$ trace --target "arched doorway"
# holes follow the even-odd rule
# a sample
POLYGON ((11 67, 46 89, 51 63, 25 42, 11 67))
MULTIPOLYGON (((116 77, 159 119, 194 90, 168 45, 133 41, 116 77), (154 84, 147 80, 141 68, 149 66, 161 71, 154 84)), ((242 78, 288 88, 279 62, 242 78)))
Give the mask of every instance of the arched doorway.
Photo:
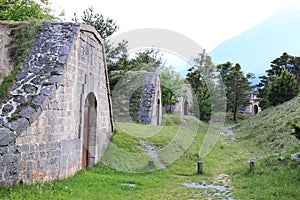
POLYGON ((184 115, 188 115, 188 102, 186 100, 184 103, 184 115))
POLYGON ((84 124, 82 142, 82 168, 88 168, 89 166, 93 166, 95 163, 96 136, 97 120, 97 101, 95 96, 93 93, 89 93, 85 100, 84 113, 84 124))
POLYGON ((254 105, 254 114, 258 114, 258 106, 256 105, 254 105))

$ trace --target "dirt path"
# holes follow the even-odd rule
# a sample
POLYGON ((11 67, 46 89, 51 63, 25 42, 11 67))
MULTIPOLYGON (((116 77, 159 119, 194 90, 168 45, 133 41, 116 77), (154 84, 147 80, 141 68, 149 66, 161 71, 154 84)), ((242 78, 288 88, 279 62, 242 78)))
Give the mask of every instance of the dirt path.
POLYGON ((168 169, 167 165, 163 163, 164 162, 160 159, 159 155, 159 152, 161 148, 156 145, 152 142, 148 142, 144 140, 140 140, 140 145, 143 150, 147 152, 160 167, 164 169, 168 169))

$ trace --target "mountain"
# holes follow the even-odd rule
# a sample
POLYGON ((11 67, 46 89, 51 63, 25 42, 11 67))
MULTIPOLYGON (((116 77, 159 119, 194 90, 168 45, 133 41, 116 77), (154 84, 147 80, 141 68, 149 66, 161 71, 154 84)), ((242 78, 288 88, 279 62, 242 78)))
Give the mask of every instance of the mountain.
POLYGON ((291 55, 300 56, 300 10, 294 9, 283 9, 278 12, 251 29, 244 32, 238 36, 224 42, 219 45, 211 52, 209 54, 212 58, 215 64, 225 63, 225 62, 229 61, 233 63, 240 63, 244 72, 246 73, 250 72, 255 74, 257 76, 264 74, 266 69, 270 68, 270 62, 280 56, 285 52, 291 55))

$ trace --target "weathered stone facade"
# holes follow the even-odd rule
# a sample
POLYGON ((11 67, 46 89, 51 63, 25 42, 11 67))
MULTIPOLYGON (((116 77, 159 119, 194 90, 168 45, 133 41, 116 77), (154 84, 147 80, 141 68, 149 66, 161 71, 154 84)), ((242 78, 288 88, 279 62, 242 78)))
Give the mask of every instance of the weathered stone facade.
POLYGON ((147 124, 160 125, 162 121, 162 103, 161 97, 162 93, 161 88, 161 78, 159 74, 154 72, 145 72, 144 75, 142 90, 142 95, 138 118, 140 123, 145 124, 147 124))
POLYGON ((250 93, 249 95, 250 105, 249 105, 245 108, 245 112, 243 113, 248 114, 253 114, 251 115, 259 114, 261 112, 261 108, 259 106, 259 97, 258 99, 255 93, 250 93))
POLYGON ((109 87, 102 40, 94 28, 82 24, 66 23, 43 23, 43 24, 29 55, 26 59, 22 70, 17 76, 15 86, 11 89, 10 94, 0 107, 0 185, 9 185, 21 182, 26 183, 33 183, 68 177, 80 169, 94 165, 100 159, 108 144, 113 129, 109 87))
POLYGON ((191 87, 189 84, 185 84, 184 87, 185 92, 183 96, 182 97, 178 97, 177 100, 178 101, 175 105, 173 112, 177 114, 184 115, 189 115, 191 114, 190 110, 192 106, 193 102, 193 97, 194 97, 192 88, 191 87))

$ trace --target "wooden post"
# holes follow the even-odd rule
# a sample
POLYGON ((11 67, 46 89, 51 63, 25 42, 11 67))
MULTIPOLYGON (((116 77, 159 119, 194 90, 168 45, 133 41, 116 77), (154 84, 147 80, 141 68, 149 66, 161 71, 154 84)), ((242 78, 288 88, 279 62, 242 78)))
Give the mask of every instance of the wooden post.
POLYGON ((204 162, 200 161, 198 163, 198 168, 197 172, 198 174, 202 174, 203 168, 203 163, 204 162))
POLYGON ((148 167, 150 168, 154 168, 154 161, 153 160, 149 160, 148 163, 148 167))
POLYGON ((250 161, 249 165, 251 173, 253 170, 254 172, 254 161, 250 161))

